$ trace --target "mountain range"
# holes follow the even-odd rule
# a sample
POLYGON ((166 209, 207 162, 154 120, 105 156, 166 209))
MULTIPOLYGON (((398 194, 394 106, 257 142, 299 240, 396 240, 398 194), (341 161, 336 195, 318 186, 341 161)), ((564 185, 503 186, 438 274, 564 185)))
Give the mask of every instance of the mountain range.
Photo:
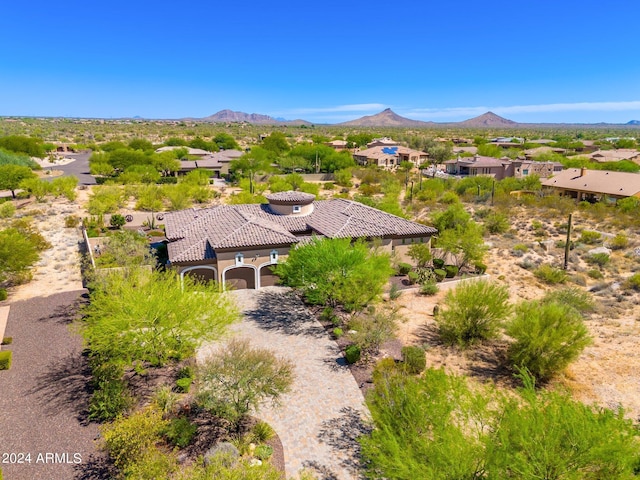
MULTIPOLYGON (((459 122, 428 122, 410 119, 399 115, 388 108, 377 114, 365 116, 357 119, 337 124, 339 126, 368 127, 388 127, 423 128, 439 126, 444 126, 474 128, 506 128, 529 127, 537 125, 551 126, 556 125, 569 125, 548 123, 536 124, 520 123, 502 117, 492 112, 487 112, 481 115, 459 122)), ((312 123, 301 119, 291 120, 286 120, 256 113, 251 114, 225 109, 207 117, 182 119, 212 123, 247 123, 259 125, 312 125, 312 123)), ((634 126, 640 126, 640 120, 631 120, 625 125, 634 126)), ((609 125, 607 124, 590 124, 594 125, 609 125)))

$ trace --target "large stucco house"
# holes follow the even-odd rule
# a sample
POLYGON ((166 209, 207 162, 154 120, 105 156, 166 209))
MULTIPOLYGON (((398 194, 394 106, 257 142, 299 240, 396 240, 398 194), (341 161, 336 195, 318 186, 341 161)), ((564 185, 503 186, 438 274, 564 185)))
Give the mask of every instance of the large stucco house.
POLYGON ((277 279, 272 270, 273 266, 286 257, 290 249, 314 236, 333 238, 363 238, 369 240, 379 239, 382 248, 390 252, 396 252, 400 258, 405 258, 408 248, 414 243, 429 243, 432 236, 438 232, 435 228, 416 223, 349 200, 335 199, 315 201, 315 196, 307 193, 289 191, 267 195, 268 204, 221 205, 203 209, 189 209, 165 214, 164 219, 170 265, 178 271, 181 276, 192 275, 205 280, 214 280, 237 289, 254 289, 275 284, 277 279))

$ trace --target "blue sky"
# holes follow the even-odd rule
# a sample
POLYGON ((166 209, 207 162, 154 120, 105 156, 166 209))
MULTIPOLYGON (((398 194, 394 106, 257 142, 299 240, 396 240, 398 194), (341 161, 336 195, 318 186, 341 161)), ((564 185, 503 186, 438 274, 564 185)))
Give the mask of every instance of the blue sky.
POLYGON ((387 107, 409 118, 442 122, 463 120, 490 110, 518 122, 602 122, 621 123, 640 118, 640 53, 637 32, 640 3, 631 0, 499 1, 394 1, 360 0, 305 2, 274 0, 270 2, 197 0, 181 2, 160 0, 42 1, 21 2, 10 0, 3 5, 0 32, 0 115, 174 118, 207 116, 225 108, 320 123, 340 122, 375 113, 387 107))

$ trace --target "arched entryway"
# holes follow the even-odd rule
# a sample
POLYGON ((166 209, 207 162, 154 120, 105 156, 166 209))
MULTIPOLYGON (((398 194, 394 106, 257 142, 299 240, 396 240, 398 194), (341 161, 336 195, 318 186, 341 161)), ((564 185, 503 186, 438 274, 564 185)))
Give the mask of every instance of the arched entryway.
POLYGON ((276 268, 276 264, 269 264, 261 267, 259 276, 260 280, 260 287, 274 286, 279 284, 279 277, 272 271, 276 268))
POLYGON ((230 267, 223 272, 223 282, 234 289, 256 289, 256 271, 255 267, 243 266, 239 266, 237 267, 230 267))
POLYGON ((217 268, 210 266, 195 266, 184 269, 180 274, 183 279, 185 276, 189 276, 200 282, 208 283, 209 282, 214 282, 218 280, 217 273, 217 268))

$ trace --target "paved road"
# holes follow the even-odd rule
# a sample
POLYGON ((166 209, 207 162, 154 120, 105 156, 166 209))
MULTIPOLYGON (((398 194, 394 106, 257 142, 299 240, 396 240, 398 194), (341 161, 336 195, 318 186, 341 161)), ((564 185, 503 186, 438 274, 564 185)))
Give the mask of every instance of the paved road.
MULTIPOLYGON (((233 292, 245 315, 243 321, 232 327, 239 336, 249 339, 254 345, 274 351, 278 356, 290 359, 294 363, 296 379, 293 390, 282 399, 281 408, 265 407, 256 415, 273 426, 283 443, 287 477, 295 475, 303 468, 311 470, 322 480, 348 480, 361 478, 360 473, 358 436, 367 431, 362 419, 368 417, 364 399, 337 346, 329 337, 322 327, 292 292, 280 287, 268 287, 258 290, 243 290, 233 292)), ((212 345, 199 351, 199 359, 216 349, 216 345, 212 345)))
POLYGON ((13 351, 13 364, 9 371, 0 371, 0 454, 30 454, 30 457, 6 457, 7 463, 0 463, 5 480, 60 480, 105 478, 101 473, 102 456, 98 454, 94 441, 98 435, 98 426, 87 421, 89 367, 83 355, 81 338, 70 331, 69 325, 75 315, 75 305, 85 290, 34 298, 11 304, 5 336, 13 336, 13 343, 6 348, 13 351), (22 459, 23 463, 10 463, 22 459))
MULTIPOLYGON (((57 166, 54 168, 57 170, 61 170, 64 172, 63 176, 76 176, 79 180, 79 185, 95 185, 96 183, 95 178, 89 174, 89 164, 88 160, 92 153, 65 153, 66 157, 75 159, 76 160, 65 165, 57 166)), ((54 180, 52 178, 48 180, 54 180)))

